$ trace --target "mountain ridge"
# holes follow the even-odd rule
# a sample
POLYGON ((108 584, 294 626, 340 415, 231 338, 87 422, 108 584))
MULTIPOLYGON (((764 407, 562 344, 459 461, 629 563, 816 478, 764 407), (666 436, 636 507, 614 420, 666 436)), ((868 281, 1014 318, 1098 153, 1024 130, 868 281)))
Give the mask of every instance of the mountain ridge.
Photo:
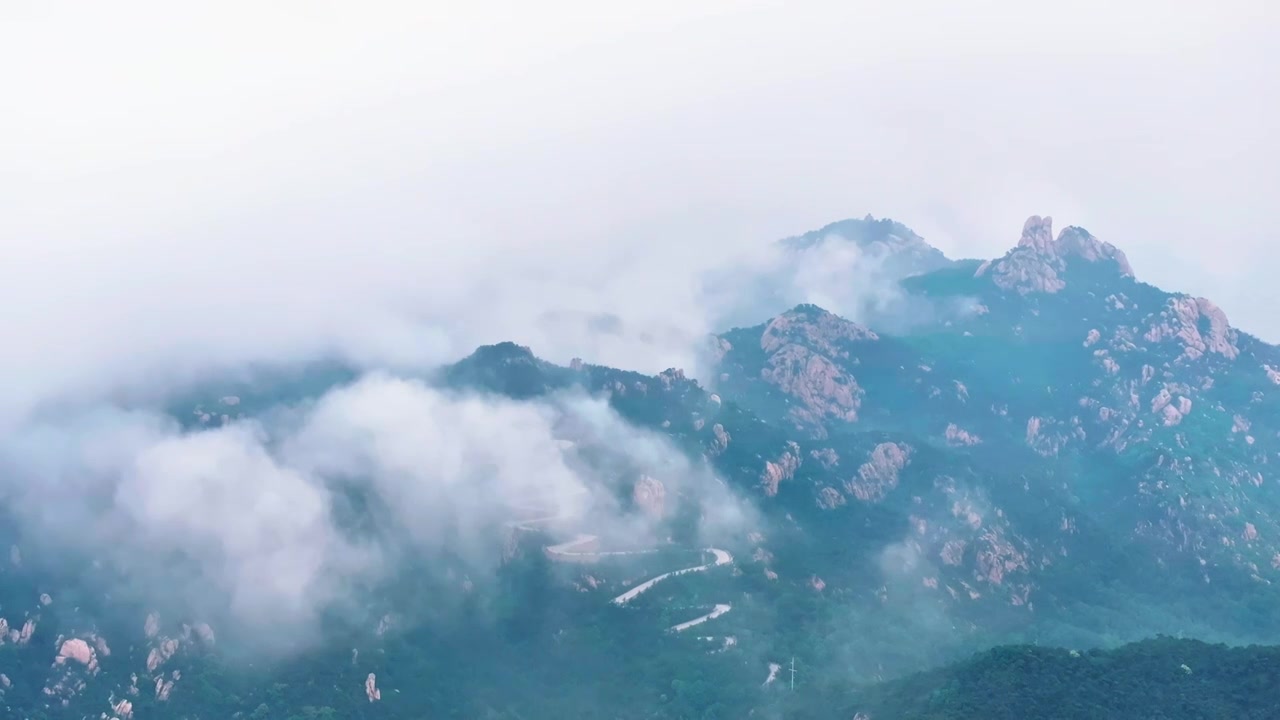
MULTIPOLYGON (((1006 255, 988 261, 948 260, 900 223, 867 219, 831 224, 790 243, 797 254, 820 248, 842 229, 878 253, 904 252, 893 273, 936 264, 900 281, 907 298, 964 310, 927 316, 906 331, 847 318, 809 301, 707 337, 715 364, 701 381, 676 368, 648 374, 586 362, 551 363, 517 340, 488 345, 418 380, 441 392, 557 412, 567 398, 586 398, 663 443, 663 451, 616 463, 608 431, 574 461, 603 461, 621 506, 656 513, 660 530, 689 545, 713 509, 697 503, 671 473, 708 473, 759 513, 722 538, 733 568, 697 582, 674 578, 626 615, 601 606, 644 572, 562 567, 509 541, 497 579, 487 583, 449 565, 414 589, 465 613, 472 638, 451 636, 438 625, 398 629, 392 611, 378 609, 373 632, 343 626, 338 646, 281 671, 314 699, 360 718, 446 691, 408 688, 422 663, 460 687, 482 689, 421 654, 423 647, 461 652, 501 673, 532 672, 556 688, 570 688, 574 675, 485 656, 517 648, 566 659, 589 657, 608 684, 632 673, 661 682, 625 697, 638 708, 683 702, 672 717, 720 705, 736 717, 759 707, 788 707, 759 684, 770 664, 796 653, 807 663, 806 680, 838 695, 860 682, 895 677, 996 645, 1038 642, 1066 647, 1105 646, 1173 630, 1233 642, 1280 638, 1280 517, 1280 348, 1234 329, 1213 303, 1138 282, 1121 250, 1069 225, 1054 238, 1051 219, 1033 216, 1006 255), (648 636, 649 630, 673 625, 662 613, 707 605, 732 601, 733 611, 707 620, 708 634, 731 639, 710 650, 696 640, 648 636), (689 463, 676 472, 660 460, 669 450, 689 463), (639 659, 602 652, 605 647, 633 648, 639 659), (699 690, 673 683, 688 677, 706 678, 699 690), (300 666, 334 686, 307 682, 300 666)), ((5 536, 14 552, 0 568, 0 660, 22 662, 23 678, 0 700, 43 709, 50 718, 95 715, 105 699, 121 720, 120 699, 159 718, 181 698, 247 714, 286 703, 255 683, 222 675, 212 638, 224 635, 201 618, 168 619, 153 632, 150 615, 133 606, 122 624, 92 614, 112 603, 100 593, 61 589, 70 579, 36 574, 39 553, 20 553, 21 538, 5 536), (96 598, 67 608, 66 598, 96 598)), ((192 433, 235 425, 279 406, 295 407, 358 381, 358 372, 329 368, 312 380, 211 390, 210 399, 174 411, 192 433)), ((479 705, 464 694, 447 697, 474 711, 479 705)), ((562 438, 557 454, 580 441, 562 438)))

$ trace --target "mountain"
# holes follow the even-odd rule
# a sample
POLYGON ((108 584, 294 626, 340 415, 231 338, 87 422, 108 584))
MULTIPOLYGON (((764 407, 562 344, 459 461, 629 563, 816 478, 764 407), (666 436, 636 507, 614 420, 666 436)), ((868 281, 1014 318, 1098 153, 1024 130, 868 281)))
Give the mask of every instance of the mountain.
MULTIPOLYGON (((1003 717, 1031 697, 1041 718, 1103 717, 1127 707, 1151 708, 1151 716, 1212 717, 1268 701, 1256 684, 1207 667, 1274 666, 1274 648, 1231 649, 1165 639, 1094 652, 1165 633, 1235 643, 1277 642, 1280 559, 1280 349, 1235 328, 1212 302, 1142 284, 1120 249, 1072 226, 1054 235, 1051 219, 1036 216, 1000 259, 952 261, 898 222, 871 219, 843 221, 782 242, 779 263, 740 287, 774 287, 760 305, 780 304, 812 268, 851 248, 878 271, 846 281, 892 284, 879 301, 836 282, 825 295, 857 301, 858 320, 810 301, 778 307, 706 339, 714 365, 698 380, 673 367, 654 376, 579 360, 559 366, 514 341, 492 345, 412 381, 463 408, 452 422, 467 423, 483 404, 514 413, 525 432, 492 441, 530 444, 546 418, 556 442, 530 457, 555 456, 557 472, 534 477, 549 483, 566 471, 589 477, 594 523, 485 488, 483 472, 453 491, 492 511, 470 537, 466 523, 423 519, 403 531, 440 523, 443 546, 398 559, 406 570, 383 584, 360 585, 358 608, 335 609, 300 654, 257 661, 251 673, 229 656, 229 629, 198 615, 156 611, 146 594, 118 585, 102 557, 70 565, 23 536, 18 522, 0 523, 0 541, 13 548, 0 576, 0 704, 24 717, 403 717, 773 717, 1003 717), (784 693, 782 665, 795 657, 802 694, 784 693), (1063 678, 1071 678, 1077 700, 1053 705, 1063 678), (477 553, 494 559, 491 578, 466 560, 477 553)), ((166 409, 194 433, 254 420, 288 429, 333 393, 362 386, 355 369, 325 363, 209 382, 166 409)), ((347 477, 336 491, 351 526, 378 537, 395 504, 347 477)), ((472 448, 449 461, 464 467, 493 460, 472 448)))
POLYGON ((918 325, 925 317, 944 316, 958 311, 939 302, 919 303, 901 293, 898 284, 902 279, 952 267, 955 263, 906 226, 889 219, 868 217, 842 220, 804 234, 779 240, 762 256, 743 263, 730 262, 702 279, 707 310, 721 328, 754 323, 801 303, 817 303, 832 311, 890 328, 904 329, 918 325))
MULTIPOLYGON (((782 498, 788 481, 815 512, 857 515, 870 505, 894 509, 909 552, 900 570, 925 587, 949 604, 1004 603, 1038 619, 1066 622, 1076 632, 1111 634, 1078 607, 1093 604, 1150 618, 1173 614, 1182 627, 1244 639, 1277 631, 1268 611, 1280 571, 1275 480, 1271 464, 1280 448, 1278 349, 1230 326, 1224 313, 1208 300, 1165 292, 1137 281, 1123 253, 1079 228, 1067 227, 1054 239, 1049 218, 1031 217, 1016 247, 994 262, 961 262, 903 282, 918 297, 970 303, 971 313, 908 335, 889 335, 810 306, 797 307, 762 324, 719 334, 720 366, 714 389, 793 435, 803 465, 770 493, 782 498)), ((905 596, 888 584, 880 590, 887 603, 905 596)))
POLYGON ((953 263, 943 253, 930 245, 912 230, 899 222, 885 218, 880 220, 868 215, 861 219, 847 219, 828 224, 820 229, 779 241, 781 245, 793 253, 800 254, 827 243, 836 244, 851 244, 867 255, 883 262, 887 274, 897 278, 912 276, 946 268, 953 263))
POLYGON ((866 689, 856 699, 827 697, 826 701, 847 707, 843 717, 947 720, 977 717, 1014 720, 1031 717, 1047 720, 1097 720, 1139 718, 1178 718, 1182 720, 1217 718, 1270 718, 1279 699, 1274 696, 1275 679, 1280 667, 1280 653, 1273 647, 1232 648, 1195 641, 1158 638, 1110 650, 1072 651, 1026 646, 1007 647, 990 650, 966 661, 866 689))

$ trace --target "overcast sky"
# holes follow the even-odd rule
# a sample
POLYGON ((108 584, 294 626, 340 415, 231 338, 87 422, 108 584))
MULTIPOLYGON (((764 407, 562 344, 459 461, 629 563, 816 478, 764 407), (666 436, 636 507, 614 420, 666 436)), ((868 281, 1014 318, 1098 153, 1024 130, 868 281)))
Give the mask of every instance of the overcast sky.
POLYGON ((1140 279, 1215 299, 1240 328, 1280 341, 1273 207, 1280 196, 1278 6, 1267 0, 1166 0, 810 2, 320 2, 101 3, 8 0, 0 6, 0 331, 8 393, 28 396, 196 362, 298 357, 334 347, 378 361, 418 363, 463 355, 477 343, 512 338, 553 356, 585 351, 598 360, 654 371, 680 359, 534 327, 543 311, 611 311, 647 329, 695 312, 694 274, 779 238, 866 213, 900 219, 952 256, 995 256, 1015 243, 1026 215, 1053 214, 1058 226, 1077 224, 1125 249, 1140 279))

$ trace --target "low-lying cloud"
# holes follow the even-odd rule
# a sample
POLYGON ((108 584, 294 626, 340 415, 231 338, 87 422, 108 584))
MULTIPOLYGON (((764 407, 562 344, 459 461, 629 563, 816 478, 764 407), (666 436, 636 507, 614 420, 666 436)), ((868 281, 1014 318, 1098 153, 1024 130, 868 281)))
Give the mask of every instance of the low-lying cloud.
POLYGON ((447 554, 462 564, 452 568, 479 581, 500 565, 504 527, 531 514, 564 515, 563 531, 611 527, 613 542, 652 543, 659 535, 657 521, 627 503, 630 484, 640 471, 663 481, 669 506, 686 504, 705 517, 702 530, 719 537, 741 530, 750 512, 708 469, 697 467, 661 436, 634 427, 616 415, 603 400, 574 393, 526 403, 488 396, 458 395, 382 372, 331 390, 308 406, 276 409, 260 418, 233 420, 220 427, 186 430, 164 414, 107 407, 32 423, 0 442, 1 498, 14 509, 25 543, 97 561, 138 594, 137 600, 222 622, 237 634, 288 643, 310 635, 322 614, 351 605, 358 589, 393 581, 407 557, 427 561, 447 554), (613 462, 588 461, 581 449, 613 462))

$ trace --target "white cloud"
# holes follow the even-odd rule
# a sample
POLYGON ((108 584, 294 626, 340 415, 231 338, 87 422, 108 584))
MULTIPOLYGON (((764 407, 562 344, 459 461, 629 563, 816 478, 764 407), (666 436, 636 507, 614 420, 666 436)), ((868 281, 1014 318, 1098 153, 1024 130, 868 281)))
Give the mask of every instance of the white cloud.
POLYGON ((575 355, 647 370, 692 363, 682 340, 711 328, 698 302, 697 273, 735 262, 772 239, 866 212, 900 218, 953 255, 994 256, 1012 244, 1026 214, 1055 214, 1125 248, 1142 278, 1213 297, 1241 327, 1275 338, 1279 330, 1255 290, 1277 269, 1266 251, 1278 147, 1267 121, 1278 110, 1269 33, 1278 13, 1262 0, 1212 5, 1084 2, 1058 8, 990 0, 974 6, 919 0, 906 3, 649 3, 627 11, 586 3, 244 3, 10 3, 0 33, 0 61, 7 67, 0 161, 0 340, 10 413, 52 393, 99 391, 124 379, 153 383, 212 364, 303 357, 333 348, 371 364, 420 365, 462 355, 478 343, 515 338, 558 360, 575 355), (545 319, 548 313, 610 313, 624 320, 621 336, 545 319))
MULTIPOLYGON (((326 393, 312 406, 271 414, 267 421, 240 420, 218 428, 183 431, 172 420, 148 413, 103 409, 28 425, 0 442, 0 496, 17 515, 26 546, 66 552, 98 562, 146 602, 219 622, 222 629, 239 637, 289 645, 310 636, 323 612, 359 600, 358 589, 393 580, 407 557, 429 566, 448 556, 478 582, 500 564, 507 525, 532 513, 565 516, 558 533, 597 532, 613 543, 650 543, 659 537, 654 521, 621 501, 639 471, 662 480, 670 509, 686 503, 706 517, 699 525, 708 538, 741 531, 754 515, 708 470, 694 466, 663 437, 632 427, 599 399, 571 395, 534 403, 444 393, 421 383, 379 373, 326 393), (610 461, 586 462, 578 454, 583 447, 610 461)), ((451 597, 432 598, 432 605, 448 604, 463 595, 459 579, 451 597)))

